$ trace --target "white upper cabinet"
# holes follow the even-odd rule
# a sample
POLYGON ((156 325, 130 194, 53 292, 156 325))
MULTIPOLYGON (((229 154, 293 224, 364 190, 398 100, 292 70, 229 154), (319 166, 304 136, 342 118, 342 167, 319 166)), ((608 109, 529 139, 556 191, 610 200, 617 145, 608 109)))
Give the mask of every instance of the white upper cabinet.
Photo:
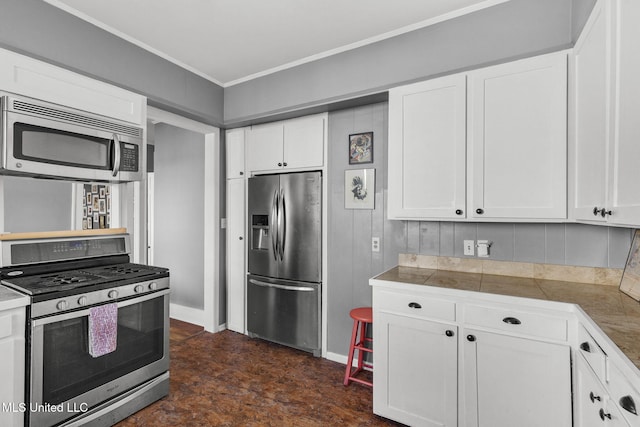
POLYGON ((466 165, 465 161, 466 139, 466 75, 458 74, 394 89, 389 92, 389 136, 390 140, 388 158, 390 172, 388 176, 389 194, 389 204, 388 217, 393 218, 465 218, 466 165))
POLYGON ((245 173, 245 138, 246 128, 239 128, 226 131, 226 175, 227 179, 242 178, 245 173))
POLYGON ((469 170, 469 217, 476 219, 517 219, 521 220, 566 219, 566 173, 567 75, 567 55, 563 52, 525 59, 482 69, 469 73, 469 122, 468 126, 469 170))
POLYGON ((393 219, 438 219, 486 221, 558 221, 567 219, 567 154, 567 53, 560 52, 503 64, 392 89, 389 96, 389 188, 388 218, 393 219))
POLYGON ((284 122, 283 163, 283 167, 288 168, 321 168, 324 163, 324 146, 326 115, 318 115, 289 120, 284 122))
POLYGON ((322 168, 324 163, 324 143, 326 136, 326 114, 323 114, 254 126, 247 132, 246 159, 247 171, 251 173, 272 172, 279 172, 291 170, 322 168))
POLYGON ((614 71, 613 80, 614 94, 613 109, 614 113, 612 149, 610 153, 610 165, 611 170, 609 191, 610 195, 606 208, 607 214, 611 211, 611 223, 640 226, 640 193, 638 186, 640 179, 640 103, 640 52, 638 44, 640 37, 640 3, 636 0, 618 0, 613 2, 614 32, 614 71))
POLYGON ((0 91, 5 91, 47 101, 101 115, 122 120, 144 126, 146 119, 146 98, 142 96, 103 82, 9 51, 0 49, 0 91))
POLYGON ((572 64, 572 98, 570 167, 572 181, 571 218, 581 221, 602 222, 606 224, 636 226, 640 225, 640 193, 636 187, 640 179, 640 169, 637 165, 640 158, 640 122, 637 115, 640 108, 640 58, 637 42, 640 38, 640 3, 632 0, 615 0, 611 1, 598 1, 575 47, 572 64))
POLYGON ((571 115, 570 140, 570 182, 573 193, 571 197, 571 217, 580 220, 605 221, 605 217, 600 214, 606 203, 608 182, 607 171, 610 134, 609 130, 610 112, 610 49, 609 8, 604 2, 598 2, 595 6, 590 18, 574 48, 571 72, 572 80, 570 102, 571 115))

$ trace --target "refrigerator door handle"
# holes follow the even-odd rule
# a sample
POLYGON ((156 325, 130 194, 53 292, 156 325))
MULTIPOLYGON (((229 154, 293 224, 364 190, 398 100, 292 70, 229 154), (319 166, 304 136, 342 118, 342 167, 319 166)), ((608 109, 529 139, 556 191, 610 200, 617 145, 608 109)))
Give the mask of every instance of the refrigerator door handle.
POLYGON ((286 234, 286 208, 284 190, 280 188, 280 203, 278 211, 279 211, 278 229, 279 237, 278 243, 279 247, 280 260, 284 261, 285 242, 286 234))
POLYGON ((277 237, 279 233, 278 230, 277 218, 279 217, 278 212, 278 207, 279 203, 278 198, 278 191, 274 192, 271 210, 271 217, 269 223, 269 230, 271 234, 272 248, 275 261, 278 261, 278 241, 277 237))
POLYGON ((250 283, 255 285, 280 289, 287 290, 297 291, 312 292, 316 289, 312 287, 300 286, 292 286, 265 282, 254 279, 249 279, 250 283))

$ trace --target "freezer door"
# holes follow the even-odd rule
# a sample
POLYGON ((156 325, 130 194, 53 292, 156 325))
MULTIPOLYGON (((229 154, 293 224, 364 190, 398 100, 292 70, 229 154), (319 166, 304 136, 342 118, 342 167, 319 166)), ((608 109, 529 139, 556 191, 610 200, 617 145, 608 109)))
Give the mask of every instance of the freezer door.
POLYGON ((280 200, 280 224, 278 239, 281 258, 278 274, 279 278, 296 281, 311 282, 321 282, 321 276, 321 176, 320 172, 306 172, 302 173, 284 174, 280 176, 281 195, 280 200))
POLYGON ((267 340, 313 353, 317 356, 321 356, 320 333, 320 295, 321 285, 317 283, 306 283, 278 280, 250 275, 247 284, 247 328, 249 336, 262 338, 267 340))
POLYGON ((280 193, 279 180, 279 175, 266 175, 249 178, 248 184, 248 269, 250 273, 271 277, 277 277, 279 260, 276 250, 277 234, 276 196, 280 193))

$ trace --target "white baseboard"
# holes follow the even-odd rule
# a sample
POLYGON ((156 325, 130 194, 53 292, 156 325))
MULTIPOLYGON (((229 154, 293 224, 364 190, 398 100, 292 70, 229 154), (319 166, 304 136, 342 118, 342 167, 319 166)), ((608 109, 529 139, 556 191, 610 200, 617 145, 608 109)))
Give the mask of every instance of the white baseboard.
POLYGON ((178 320, 194 324, 201 326, 204 326, 204 319, 205 317, 203 309, 197 309, 176 304, 170 302, 170 317, 178 320))
POLYGON ((336 362, 346 365, 347 361, 347 355, 344 355, 331 352, 327 352, 326 355, 326 359, 336 362))
MULTIPOLYGON (((343 355, 331 352, 327 352, 326 357, 326 359, 346 365, 347 363, 347 355, 343 355)), ((353 368, 357 366, 357 357, 354 357, 352 364, 353 368)), ((372 371, 373 369, 366 367, 364 367, 365 370, 369 370, 372 371)))

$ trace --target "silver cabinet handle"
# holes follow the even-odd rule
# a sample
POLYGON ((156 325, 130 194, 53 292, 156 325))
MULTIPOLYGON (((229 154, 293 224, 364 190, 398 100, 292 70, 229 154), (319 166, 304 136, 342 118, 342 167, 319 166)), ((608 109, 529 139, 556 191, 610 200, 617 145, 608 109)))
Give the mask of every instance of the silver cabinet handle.
POLYGON ((268 287, 286 290, 311 292, 316 290, 312 287, 298 286, 293 286, 277 284, 265 282, 254 279, 250 279, 249 282, 252 284, 264 287, 268 287))

